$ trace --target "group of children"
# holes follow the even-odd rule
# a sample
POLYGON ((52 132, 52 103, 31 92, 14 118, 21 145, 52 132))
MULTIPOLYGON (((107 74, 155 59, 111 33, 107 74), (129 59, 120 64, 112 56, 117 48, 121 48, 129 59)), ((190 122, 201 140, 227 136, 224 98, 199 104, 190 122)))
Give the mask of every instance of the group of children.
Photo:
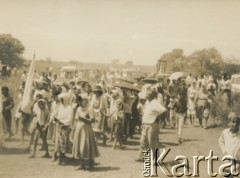
POLYGON ((72 153, 73 159, 79 159, 81 164, 81 168, 85 169, 86 161, 87 159, 89 163, 89 168, 92 168, 94 161, 93 161, 95 157, 99 156, 99 153, 94 135, 93 129, 92 128, 93 118, 90 118, 90 112, 88 106, 89 105, 87 96, 83 95, 78 95, 76 99, 77 106, 75 111, 69 103, 70 102, 70 98, 68 93, 60 93, 57 97, 54 104, 52 106, 54 109, 49 110, 45 99, 43 99, 41 95, 37 95, 37 99, 33 105, 33 118, 29 127, 30 135, 30 143, 28 149, 29 149, 33 146, 32 153, 30 158, 34 158, 36 155, 36 150, 38 143, 38 139, 41 138, 43 143, 40 150, 45 150, 45 154, 41 157, 45 158, 49 158, 51 157, 49 153, 48 148, 47 138, 50 134, 54 143, 54 160, 58 160, 59 165, 63 164, 65 155, 67 153, 72 153))
POLYGON ((102 139, 104 144, 106 144, 107 135, 106 134, 106 125, 107 123, 110 129, 109 134, 110 136, 109 141, 113 141, 113 150, 119 142, 120 149, 123 145, 123 123, 125 116, 123 109, 123 103, 118 90, 113 90, 110 103, 111 103, 110 108, 107 108, 106 101, 102 93, 102 88, 98 85, 92 90, 91 97, 87 91, 89 87, 84 87, 81 93, 76 93, 71 86, 67 91, 63 86, 54 86, 52 90, 51 103, 46 96, 46 90, 43 90, 43 83, 38 81, 35 85, 31 113, 25 113, 21 111, 19 106, 16 112, 17 114, 22 117, 23 128, 22 129, 22 137, 23 141, 26 134, 30 134, 30 140, 27 149, 33 151, 29 158, 34 158, 36 154, 39 137, 42 139, 42 145, 40 150, 45 151, 43 158, 51 158, 48 147, 48 139, 50 138, 54 143, 54 150, 53 159, 58 160, 58 164, 63 165, 66 153, 71 153, 74 159, 78 159, 81 165, 80 168, 85 169, 87 164, 90 169, 94 166, 94 158, 99 156, 98 146, 98 140, 102 139), (105 110, 110 109, 109 112, 105 110))

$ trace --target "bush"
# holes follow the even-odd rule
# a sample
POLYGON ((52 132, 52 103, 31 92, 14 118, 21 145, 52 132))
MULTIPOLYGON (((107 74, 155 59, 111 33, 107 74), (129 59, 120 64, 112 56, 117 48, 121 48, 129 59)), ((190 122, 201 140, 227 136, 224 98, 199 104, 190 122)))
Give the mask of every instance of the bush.
POLYGON ((227 122, 227 116, 229 112, 229 108, 225 102, 223 102, 222 94, 221 93, 217 93, 217 94, 213 100, 211 106, 210 111, 211 115, 213 118, 214 119, 214 123, 217 123, 215 122, 222 124, 220 125, 226 126, 227 122))
POLYGON ((212 102, 210 112, 212 117, 213 117, 215 125, 216 123, 220 123, 223 127, 227 127, 228 121, 227 123, 227 119, 229 112, 234 112, 239 115, 240 113, 239 109, 240 107, 240 94, 236 94, 232 96, 232 104, 230 105, 228 105, 226 101, 225 101, 223 96, 222 93, 218 92, 216 96, 212 102))

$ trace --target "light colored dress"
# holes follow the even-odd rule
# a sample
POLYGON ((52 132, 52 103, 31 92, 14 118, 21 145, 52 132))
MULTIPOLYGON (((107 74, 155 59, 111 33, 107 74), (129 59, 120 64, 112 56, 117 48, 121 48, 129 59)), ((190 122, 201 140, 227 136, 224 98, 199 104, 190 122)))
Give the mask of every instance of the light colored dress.
POLYGON ((192 86, 188 88, 188 101, 187 108, 188 108, 187 112, 188 116, 191 115, 196 115, 196 111, 195 106, 196 108, 195 102, 195 98, 197 94, 197 89, 192 86))
POLYGON ((202 117, 206 117, 207 116, 209 112, 209 108, 207 107, 208 99, 209 99, 208 97, 208 93, 205 93, 201 91, 200 90, 197 96, 197 115, 200 120, 202 117))
POLYGON ((99 132, 103 132, 103 133, 107 131, 107 121, 106 123, 107 118, 102 114, 107 114, 107 112, 108 106, 106 97, 103 95, 102 95, 99 97, 98 97, 95 95, 94 94, 91 100, 90 105, 91 114, 92 114, 91 118, 95 118, 95 123, 93 127, 95 129, 93 130, 99 132))
POLYGON ((73 115, 73 108, 69 105, 65 106, 61 104, 58 109, 56 116, 61 123, 56 122, 56 130, 55 147, 55 152, 59 152, 64 153, 69 152, 70 144, 69 138, 70 130, 70 125, 72 121, 73 115))
POLYGON ((88 109, 89 108, 86 108, 78 107, 76 113, 75 117, 76 125, 74 129, 73 142, 73 146, 72 153, 74 158, 78 158, 83 159, 93 160, 94 158, 99 156, 99 153, 95 139, 95 138, 91 123, 86 123, 79 119, 80 117, 83 118, 87 118, 89 114, 88 109))
POLYGON ((193 99, 189 99, 188 102, 187 109, 188 107, 187 112, 188 117, 190 115, 196 115, 195 105, 195 101, 193 99))
POLYGON ((50 139, 54 142, 55 142, 56 132, 56 126, 54 121, 53 123, 54 117, 57 114, 58 108, 60 105, 60 103, 58 103, 55 101, 53 101, 51 105, 51 107, 49 119, 50 125, 49 124, 48 135, 48 139, 50 139))

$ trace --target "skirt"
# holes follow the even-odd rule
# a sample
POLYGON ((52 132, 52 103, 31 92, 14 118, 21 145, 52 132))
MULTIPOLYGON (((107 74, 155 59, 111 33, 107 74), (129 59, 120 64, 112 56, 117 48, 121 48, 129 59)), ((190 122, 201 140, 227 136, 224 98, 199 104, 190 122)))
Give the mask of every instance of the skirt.
POLYGON ((60 125, 61 124, 56 123, 56 130, 55 147, 55 152, 65 153, 69 153, 69 152, 71 149, 71 145, 69 137, 70 133, 70 131, 69 127, 60 125))
POLYGON ((55 142, 56 131, 56 127, 55 123, 51 122, 48 129, 48 133, 47 138, 54 142, 55 142))
POLYGON ((107 118, 104 116, 99 112, 100 113, 96 113, 94 114, 95 118, 95 122, 93 126, 94 130, 94 131, 98 132, 102 132, 103 133, 107 131, 107 123, 108 125, 107 121, 107 118))
POLYGON ((73 146, 72 153, 74 158, 83 159, 93 160, 94 158, 99 156, 100 155, 98 149, 95 138, 93 130, 91 124, 86 124, 80 121, 77 121, 77 122, 73 137, 73 146))

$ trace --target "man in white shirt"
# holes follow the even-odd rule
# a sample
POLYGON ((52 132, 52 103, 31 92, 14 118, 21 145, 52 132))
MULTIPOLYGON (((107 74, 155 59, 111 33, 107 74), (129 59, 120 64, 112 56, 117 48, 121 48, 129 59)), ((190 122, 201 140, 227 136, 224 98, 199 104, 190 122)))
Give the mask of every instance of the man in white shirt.
MULTIPOLYGON (((154 154, 158 148, 159 142, 158 135, 159 131, 159 127, 157 119, 156 119, 158 116, 166 111, 166 108, 160 104, 157 98, 158 93, 155 91, 151 85, 147 85, 149 86, 145 86, 146 97, 148 101, 146 103, 144 107, 143 115, 142 120, 142 132, 140 142, 140 146, 139 159, 137 160, 142 160, 142 151, 147 149, 151 149, 154 154)), ((155 153, 153 156, 154 157, 155 153)))

